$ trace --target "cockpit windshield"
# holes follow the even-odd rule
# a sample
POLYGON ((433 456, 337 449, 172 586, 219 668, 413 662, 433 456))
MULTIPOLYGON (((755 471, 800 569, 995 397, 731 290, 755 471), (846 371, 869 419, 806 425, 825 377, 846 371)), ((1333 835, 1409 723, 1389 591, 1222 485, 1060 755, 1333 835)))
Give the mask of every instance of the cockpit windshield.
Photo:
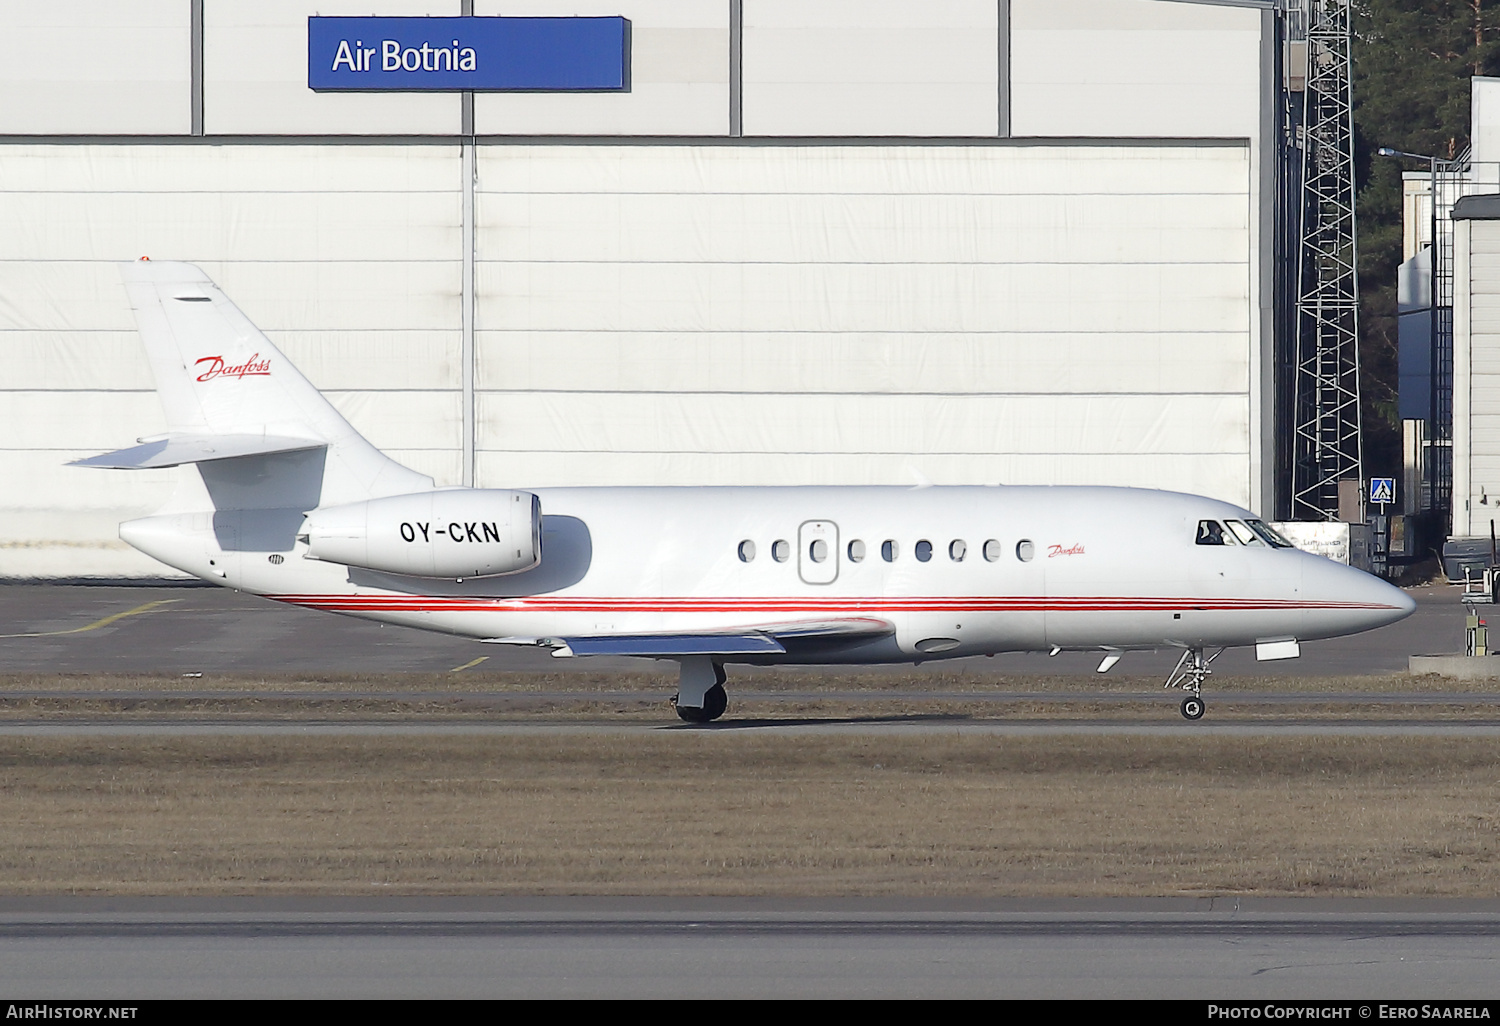
POLYGON ((1263 521, 1256 519, 1251 519, 1246 522, 1251 529, 1271 546, 1277 548, 1294 548, 1293 543, 1263 521))
POLYGON ((1237 543, 1235 536, 1216 520, 1203 520, 1199 522, 1196 543, 1200 545, 1233 545, 1237 543))
POLYGON ((1221 522, 1216 520, 1202 520, 1198 522, 1196 545, 1232 546, 1237 545, 1253 547, 1294 548, 1293 544, 1260 519, 1235 520, 1227 519, 1221 522))
POLYGON ((1225 521, 1226 526, 1230 529, 1241 544, 1248 546, 1264 547, 1264 543, 1259 536, 1241 521, 1231 519, 1225 521))

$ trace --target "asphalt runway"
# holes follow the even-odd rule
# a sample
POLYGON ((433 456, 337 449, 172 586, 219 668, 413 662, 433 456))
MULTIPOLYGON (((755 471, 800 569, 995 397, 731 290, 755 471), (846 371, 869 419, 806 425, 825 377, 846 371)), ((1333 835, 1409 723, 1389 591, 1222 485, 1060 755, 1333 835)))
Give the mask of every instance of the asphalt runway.
MULTIPOLYGON (((662 661, 618 658, 556 659, 540 650, 495 645, 292 607, 212 586, 115 586, 0 584, 0 673, 363 673, 448 672, 481 665, 486 671, 648 672, 674 678, 675 667, 662 661)), ((1252 650, 1230 650, 1213 664, 1219 679, 1235 676, 1336 676, 1405 672, 1409 655, 1462 652, 1465 614, 1455 586, 1413 588, 1418 610, 1402 622, 1362 635, 1303 644, 1301 658, 1257 664, 1252 650)), ((1073 675, 1092 679, 1099 654, 1064 653, 1053 659, 1043 654, 1002 654, 995 657, 927 661, 923 667, 998 675, 1073 675)), ((1128 653, 1113 674, 1166 676, 1178 657, 1176 652, 1128 653)), ((813 669, 820 676, 873 672, 871 667, 813 669)), ((732 666, 731 680, 755 677, 757 668, 732 666)), ((912 666, 896 666, 885 672, 913 673, 912 666)))
POLYGON ((200 997, 527 998, 841 998, 1179 998, 1213 1000, 1343 999, 1362 1002, 1495 998, 1500 984, 1500 902, 1382 902, 1279 899, 975 901, 595 898, 396 898, 136 899, 49 898, 0 900, 0 989, 29 998, 139 999, 200 997))

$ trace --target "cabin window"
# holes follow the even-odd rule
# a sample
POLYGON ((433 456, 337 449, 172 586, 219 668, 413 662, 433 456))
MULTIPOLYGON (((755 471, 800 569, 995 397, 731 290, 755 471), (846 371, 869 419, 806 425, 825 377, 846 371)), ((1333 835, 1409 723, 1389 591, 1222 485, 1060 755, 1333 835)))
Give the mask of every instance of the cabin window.
POLYGON ((955 562, 960 562, 964 560, 967 550, 966 542, 962 540, 954 540, 950 543, 949 550, 949 555, 951 560, 955 562))
POLYGON ((756 547, 753 541, 747 539, 738 544, 738 558, 745 563, 749 563, 754 560, 756 553, 756 547))
POLYGON ((856 563, 861 562, 865 559, 866 553, 866 547, 864 541, 855 539, 849 542, 847 548, 848 557, 850 561, 856 563))
POLYGON ((1002 544, 996 539, 989 539, 984 543, 983 550, 983 555, 985 560, 991 562, 998 561, 1002 553, 1002 544))
POLYGON ((1201 520, 1198 526, 1196 544, 1201 545, 1212 545, 1219 546, 1236 544, 1236 540, 1233 534, 1226 530, 1217 520, 1201 520))
POLYGON ((1248 546, 1252 545, 1262 546, 1264 542, 1247 526, 1238 520, 1226 520, 1225 523, 1241 544, 1248 546))
POLYGON ((772 545, 772 556, 775 561, 782 563, 786 562, 789 558, 790 554, 790 545, 788 541, 784 540, 776 540, 772 545))
POLYGON ((1035 552, 1032 540, 1021 540, 1016 547, 1016 554, 1018 559, 1023 562, 1030 562, 1034 557, 1035 552))
POLYGON ((827 541, 823 539, 814 539, 809 546, 809 557, 813 563, 821 563, 827 560, 829 553, 829 547, 827 541))
POLYGON ((883 560, 889 563, 896 561, 899 555, 899 550, 898 543, 893 540, 887 540, 882 543, 881 552, 883 560))
POLYGON ((1295 548, 1294 544, 1283 535, 1262 521, 1254 518, 1247 521, 1248 526, 1270 545, 1277 548, 1295 548))
POLYGON ((932 545, 930 541, 924 539, 917 542, 914 547, 914 555, 920 562, 924 562, 930 561, 932 554, 932 545))

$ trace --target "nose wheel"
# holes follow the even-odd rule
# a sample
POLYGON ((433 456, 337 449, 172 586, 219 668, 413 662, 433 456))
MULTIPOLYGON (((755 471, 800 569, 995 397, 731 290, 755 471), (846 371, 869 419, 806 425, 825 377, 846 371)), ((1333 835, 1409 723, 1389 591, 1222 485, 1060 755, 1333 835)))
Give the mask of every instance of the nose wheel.
POLYGON ((1190 721, 1200 720, 1206 708, 1200 693, 1203 682, 1211 675, 1210 664, 1225 650, 1221 648, 1206 657, 1203 648, 1190 648, 1185 651, 1164 686, 1170 688, 1179 687, 1188 693, 1181 703, 1180 710, 1184 718, 1190 721))

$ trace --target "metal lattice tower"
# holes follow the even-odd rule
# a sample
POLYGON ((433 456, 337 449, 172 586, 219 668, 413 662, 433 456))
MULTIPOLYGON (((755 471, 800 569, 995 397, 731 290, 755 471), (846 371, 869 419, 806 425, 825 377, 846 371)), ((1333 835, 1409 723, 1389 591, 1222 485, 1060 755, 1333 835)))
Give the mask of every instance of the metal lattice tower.
POLYGON ((1351 95, 1351 0, 1303 0, 1307 18, 1307 73, 1302 124, 1301 227, 1298 251, 1297 330, 1294 413, 1295 420, 1291 514, 1294 519, 1337 519, 1339 481, 1362 479, 1352 102, 1351 95))

